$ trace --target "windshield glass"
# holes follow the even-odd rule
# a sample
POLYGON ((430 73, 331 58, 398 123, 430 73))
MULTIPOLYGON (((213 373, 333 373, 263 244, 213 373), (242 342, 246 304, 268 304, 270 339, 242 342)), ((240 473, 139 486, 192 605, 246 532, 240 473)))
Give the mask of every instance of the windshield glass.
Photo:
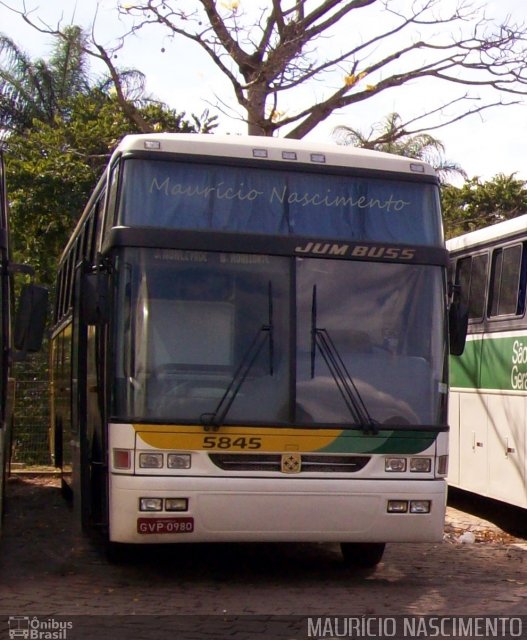
POLYGON ((445 353, 442 274, 440 268, 428 266, 304 259, 297 259, 298 346, 297 351, 297 402, 306 420, 321 423, 334 423, 344 420, 347 410, 344 394, 339 391, 331 363, 336 360, 340 363, 341 377, 353 382, 355 400, 364 405, 370 417, 378 423, 407 424, 437 424, 441 419, 441 408, 446 388, 444 377, 445 353))
POLYGON ((118 289, 116 305, 114 412, 118 418, 204 424, 347 425, 365 426, 365 422, 400 424, 439 424, 443 418, 445 379, 443 276, 441 267, 168 250, 125 249, 117 259, 118 289))
POLYGON ((225 406, 221 401, 226 391, 236 396, 228 411, 230 420, 241 420, 282 422, 288 420, 289 335, 290 295, 289 258, 168 250, 138 250, 127 250, 118 265, 120 287, 116 311, 120 319, 117 339, 116 414, 141 418, 189 421, 208 424, 225 406), (241 380, 240 390, 234 392, 241 380))
POLYGON ((361 177, 317 172, 277 170, 262 168, 152 160, 126 159, 124 163, 118 225, 247 232, 267 234, 384 242, 395 242, 417 245, 437 245, 442 243, 442 232, 437 185, 378 177, 361 177))

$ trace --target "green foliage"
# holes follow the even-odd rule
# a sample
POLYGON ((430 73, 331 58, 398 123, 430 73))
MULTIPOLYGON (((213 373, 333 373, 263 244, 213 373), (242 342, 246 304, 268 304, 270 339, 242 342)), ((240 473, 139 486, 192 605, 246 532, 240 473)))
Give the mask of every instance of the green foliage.
POLYGON ((87 57, 84 51, 86 36, 79 26, 69 26, 64 31, 64 37, 55 39, 49 60, 38 59, 32 60, 25 51, 6 35, 0 33, 0 112, 0 128, 10 131, 21 131, 31 127, 31 123, 35 119, 51 124, 57 116, 62 115, 62 108, 67 100, 75 95, 88 92, 93 84, 90 79, 87 67, 87 57))
MULTIPOLYGON (((95 84, 88 76, 83 32, 77 27, 71 27, 53 50, 49 61, 33 61, 7 37, 0 34, 0 136, 4 138, 14 260, 34 266, 37 281, 50 285, 52 293, 58 259, 88 200, 90 194, 109 159, 113 149, 124 135, 146 131, 195 132, 211 133, 217 125, 217 118, 206 111, 200 116, 192 114, 189 118, 159 102, 141 97, 141 73, 130 70, 119 75, 120 88, 139 90, 135 100, 129 102, 124 94, 112 93, 112 84, 107 77, 95 84)), ((41 352, 16 365, 17 395, 15 411, 14 459, 19 462, 44 464, 49 463, 48 445, 47 350, 45 346, 41 352)))
POLYGON ((448 185, 442 187, 441 197, 446 237, 450 238, 515 217, 527 212, 527 189, 525 181, 514 178, 515 174, 508 175, 497 174, 493 179, 483 183, 480 178, 475 177, 467 181, 460 187, 448 185))
POLYGON ((419 130, 408 132, 407 125, 397 112, 393 112, 384 117, 383 121, 373 124, 368 134, 348 126, 342 125, 335 128, 334 136, 338 144, 351 145, 357 147, 418 159, 428 163, 435 169, 441 182, 446 183, 450 177, 461 177, 466 178, 466 174, 460 165, 444 158, 445 147, 440 140, 425 132, 419 130))
POLYGON ((13 242, 16 260, 33 265, 41 282, 52 283, 57 260, 117 142, 126 134, 145 131, 210 132, 216 127, 216 117, 204 112, 201 117, 193 115, 188 120, 185 115, 142 95, 140 71, 115 72, 115 77, 93 80, 90 76, 87 61, 86 36, 80 27, 70 26, 56 38, 48 60, 33 60, 7 36, 0 34, 0 131, 7 147, 7 172, 13 242), (133 101, 128 101, 122 92, 123 88, 139 90, 133 101), (118 95, 112 84, 116 77, 121 91, 118 95))
MULTIPOLYGON (((127 133, 138 133, 137 129, 123 113, 117 102, 97 89, 87 94, 79 94, 62 104, 62 115, 57 115, 52 123, 34 120, 32 128, 22 133, 14 133, 7 139, 7 173, 13 242, 16 260, 29 263, 34 267, 41 282, 52 284, 58 258, 83 209, 117 142, 127 133)), ((205 113, 201 120, 193 115, 191 122, 184 115, 158 104, 150 104, 140 110, 142 117, 156 130, 191 132, 213 130, 216 119, 205 113)))

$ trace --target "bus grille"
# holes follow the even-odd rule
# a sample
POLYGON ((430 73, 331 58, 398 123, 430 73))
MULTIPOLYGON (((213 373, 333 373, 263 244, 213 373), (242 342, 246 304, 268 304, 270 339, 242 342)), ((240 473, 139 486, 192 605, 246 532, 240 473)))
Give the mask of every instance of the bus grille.
MULTIPOLYGON (((278 454, 250 454, 210 453, 209 458, 220 469, 228 471, 257 471, 280 472, 282 455, 278 454)), ((367 456, 332 455, 303 454, 301 458, 301 472, 352 473, 359 471, 364 468, 371 458, 367 456)))

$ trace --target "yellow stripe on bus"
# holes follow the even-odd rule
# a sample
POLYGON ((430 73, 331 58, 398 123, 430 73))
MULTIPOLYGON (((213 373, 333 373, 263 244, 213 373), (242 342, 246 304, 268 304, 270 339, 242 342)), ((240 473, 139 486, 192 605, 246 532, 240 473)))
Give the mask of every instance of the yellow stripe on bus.
POLYGON ((314 431, 310 429, 255 428, 251 427, 222 427, 217 431, 205 431, 203 427, 193 426, 181 426, 173 425, 167 426, 138 424, 133 426, 139 441, 136 446, 141 447, 141 442, 148 446, 159 449, 190 450, 224 450, 254 452, 313 451, 324 449, 342 434, 342 430, 338 429, 314 431))

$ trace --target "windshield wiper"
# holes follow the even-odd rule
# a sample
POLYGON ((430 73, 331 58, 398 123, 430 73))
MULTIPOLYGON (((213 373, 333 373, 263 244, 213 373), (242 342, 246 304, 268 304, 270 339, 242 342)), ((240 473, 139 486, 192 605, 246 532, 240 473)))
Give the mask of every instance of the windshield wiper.
POLYGON ((355 424, 361 426, 365 432, 378 433, 377 422, 371 417, 359 391, 354 382, 343 360, 326 328, 317 327, 317 289, 315 284, 313 288, 311 322, 311 378, 315 378, 316 349, 318 348, 345 403, 355 424))
POLYGON ((223 424, 228 413, 243 384, 262 350, 265 343, 269 338, 269 375, 273 376, 274 372, 274 336, 273 313, 272 283, 268 282, 268 323, 261 325, 249 346, 244 353, 238 366, 229 384, 214 411, 210 413, 203 413, 200 417, 201 424, 207 429, 217 430, 223 424))

